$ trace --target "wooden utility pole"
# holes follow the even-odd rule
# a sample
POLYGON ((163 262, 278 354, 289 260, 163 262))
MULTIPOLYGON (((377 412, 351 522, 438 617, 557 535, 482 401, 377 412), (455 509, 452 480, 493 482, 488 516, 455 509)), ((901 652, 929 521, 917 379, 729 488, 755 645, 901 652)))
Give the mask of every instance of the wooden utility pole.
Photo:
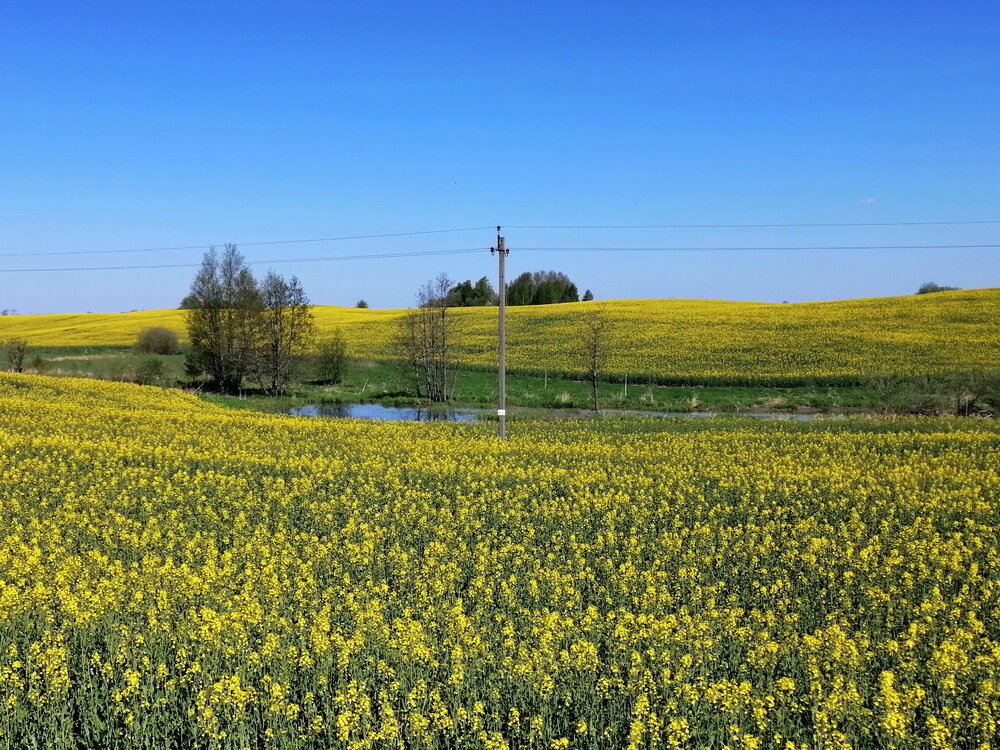
POLYGON ((505 238, 500 235, 501 227, 497 225, 497 244, 495 248, 491 248, 491 254, 497 253, 499 257, 499 283, 498 294, 499 310, 498 333, 498 437, 503 440, 506 436, 506 367, 505 315, 506 299, 505 266, 506 257, 509 252, 505 245, 505 238))

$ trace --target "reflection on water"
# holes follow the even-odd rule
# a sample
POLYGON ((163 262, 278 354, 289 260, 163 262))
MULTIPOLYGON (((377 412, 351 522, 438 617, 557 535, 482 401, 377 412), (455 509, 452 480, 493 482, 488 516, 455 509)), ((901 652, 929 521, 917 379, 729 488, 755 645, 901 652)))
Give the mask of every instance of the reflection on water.
POLYGON ((301 416, 326 417, 344 417, 393 421, 417 421, 422 422, 435 421, 474 422, 479 420, 479 411, 474 409, 463 409, 444 407, 391 407, 374 404, 311 404, 289 409, 287 413, 301 416))
MULTIPOLYGON (((471 408, 437 407, 393 407, 376 404, 310 404, 289 409, 286 413, 299 416, 322 417, 342 417, 394 421, 442 421, 471 423, 480 421, 495 412, 491 410, 471 408)), ((686 412, 626 411, 608 411, 603 413, 606 417, 687 418, 708 418, 722 415, 708 411, 686 412)), ((792 420, 809 420, 820 415, 769 411, 742 412, 740 415, 759 419, 792 420)), ((594 416, 594 412, 581 410, 553 410, 527 418, 544 418, 569 419, 594 416)))

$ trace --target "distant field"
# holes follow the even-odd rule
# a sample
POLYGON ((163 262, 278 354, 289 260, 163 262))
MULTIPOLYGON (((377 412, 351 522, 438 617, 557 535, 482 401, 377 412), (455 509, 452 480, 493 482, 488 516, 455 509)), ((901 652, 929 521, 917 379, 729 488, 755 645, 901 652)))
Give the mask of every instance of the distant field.
MULTIPOLYGON (((678 380, 704 378, 722 381, 761 378, 849 378, 872 374, 919 374, 1000 368, 1000 288, 909 296, 826 302, 783 304, 698 300, 630 300, 509 308, 509 367, 528 372, 576 372, 581 369, 577 357, 580 322, 595 306, 604 308, 615 323, 617 336, 610 367, 616 373, 678 380)), ((138 331, 147 326, 164 326, 184 333, 183 311, 155 310, 131 313, 18 316, 0 318, 0 339, 18 335, 34 346, 130 345, 138 331)), ((318 306, 314 309, 320 332, 343 329, 354 355, 377 359, 392 358, 392 321, 404 311, 318 306)), ((453 311, 461 331, 462 361, 469 366, 494 366, 496 308, 466 308, 453 311)))

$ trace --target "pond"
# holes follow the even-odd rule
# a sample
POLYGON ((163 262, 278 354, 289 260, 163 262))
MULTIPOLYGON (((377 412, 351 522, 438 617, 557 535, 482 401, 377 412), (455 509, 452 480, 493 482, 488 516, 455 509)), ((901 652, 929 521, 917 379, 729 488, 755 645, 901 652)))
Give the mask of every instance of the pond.
POLYGON ((468 409, 448 407, 392 407, 375 404, 309 404, 289 409, 286 413, 299 416, 367 419, 389 421, 418 421, 422 422, 439 421, 462 422, 478 422, 488 411, 480 409, 468 409))
MULTIPOLYGON (((352 418, 391 421, 416 421, 423 422, 440 421, 474 423, 482 421, 496 414, 494 409, 449 407, 396 407, 373 404, 356 403, 352 404, 308 404, 288 409, 285 413, 298 416, 340 418, 352 418)), ((603 415, 610 417, 677 418, 683 417, 706 418, 721 416, 718 412, 700 411, 688 412, 626 411, 603 411, 603 415)), ((761 419, 790 420, 806 420, 818 417, 818 413, 802 413, 771 411, 748 411, 738 415, 761 419)), ((549 418, 565 419, 593 417, 595 412, 583 410, 535 410, 523 417, 529 419, 549 418)))

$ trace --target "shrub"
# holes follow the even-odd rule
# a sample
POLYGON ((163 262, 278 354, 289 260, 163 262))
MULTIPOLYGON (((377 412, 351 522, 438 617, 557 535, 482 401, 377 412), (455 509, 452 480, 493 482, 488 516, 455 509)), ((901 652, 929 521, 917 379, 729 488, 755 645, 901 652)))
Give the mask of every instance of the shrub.
POLYGON ((27 344, 24 340, 11 338, 5 344, 7 358, 9 366, 11 372, 19 373, 23 371, 24 361, 27 349, 27 344))
POLYGON ((155 356, 148 356, 140 359, 136 367, 135 378, 136 383, 143 385, 153 385, 158 384, 162 381, 164 374, 164 365, 163 360, 155 356))
POLYGON ((132 358, 128 356, 97 357, 92 363, 92 376, 97 379, 118 382, 130 381, 134 379, 133 362, 132 358))
POLYGON ((30 360, 28 365, 29 369, 38 374, 44 374, 50 369, 51 363, 40 355, 36 353, 30 360))
POLYGON ((938 292, 947 291, 954 291, 960 289, 957 287, 939 285, 933 282, 927 282, 920 286, 916 293, 918 295, 938 292))
POLYGON ((348 363, 348 353, 346 340, 342 332, 337 330, 321 342, 316 361, 316 377, 318 381, 326 383, 338 383, 342 382, 348 363))
POLYGON ((150 327, 142 330, 138 335, 134 348, 137 353, 144 354, 172 355, 181 352, 177 334, 172 330, 161 327, 150 327))
POLYGON ((926 375, 914 377, 888 376, 869 379, 868 384, 876 402, 883 411, 929 416, 993 414, 1000 403, 1000 374, 980 372, 958 372, 943 376, 930 376, 926 375))

